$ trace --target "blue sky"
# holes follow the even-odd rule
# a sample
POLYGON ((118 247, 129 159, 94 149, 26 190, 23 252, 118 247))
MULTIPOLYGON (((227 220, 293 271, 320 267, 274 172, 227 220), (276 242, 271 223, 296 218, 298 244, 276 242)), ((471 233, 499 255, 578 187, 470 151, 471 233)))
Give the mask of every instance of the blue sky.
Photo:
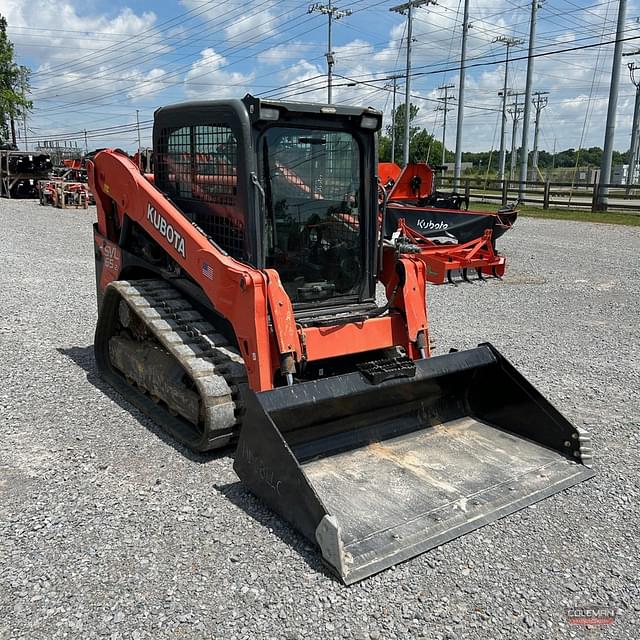
MULTIPOLYGON (((186 0, 154 1, 0 0, 0 12, 7 18, 18 61, 32 68, 33 113, 27 122, 30 140, 67 139, 83 144, 83 129, 88 131, 89 147, 120 146, 130 150, 136 146, 136 109, 142 123, 143 144, 150 144, 150 123, 155 107, 184 100, 241 97, 247 92, 281 98, 321 101, 326 99, 326 16, 308 12, 309 3, 292 0, 186 0)), ((593 0, 546 0, 539 11, 537 53, 563 51, 535 59, 534 90, 549 91, 548 106, 542 111, 540 147, 544 149, 602 145, 613 45, 565 51, 614 39, 618 2, 593 0)), ((391 108, 390 76, 403 72, 405 61, 405 18, 389 10, 397 1, 347 0, 333 3, 353 14, 334 22, 335 101, 370 105, 384 110, 387 121, 391 108)), ((494 40, 501 35, 519 37, 526 42, 512 50, 516 58, 526 55, 530 6, 528 0, 470 0, 469 70, 466 79, 464 150, 485 150, 498 146, 499 92, 504 78, 504 46, 494 40)), ((461 0, 439 0, 437 5, 415 10, 412 94, 419 108, 418 123, 440 138, 442 131, 442 111, 436 111, 441 84, 458 84, 462 13, 461 0)), ((627 56, 622 74, 616 134, 616 149, 628 148, 635 90, 625 65, 635 58, 627 56)), ((625 52, 640 50, 639 5, 632 3, 628 6, 625 52)), ((516 60, 511 64, 509 86, 515 91, 524 91, 526 60, 516 60)), ((455 147, 455 111, 449 114, 447 148, 455 147)))

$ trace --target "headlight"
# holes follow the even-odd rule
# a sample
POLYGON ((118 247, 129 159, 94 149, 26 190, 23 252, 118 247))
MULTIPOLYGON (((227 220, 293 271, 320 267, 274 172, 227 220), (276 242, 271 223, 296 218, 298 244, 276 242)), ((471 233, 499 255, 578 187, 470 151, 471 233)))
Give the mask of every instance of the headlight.
POLYGON ((371 116, 364 115, 361 120, 361 127, 367 129, 376 129, 378 126, 378 118, 371 116))
POLYGON ((275 108, 261 107, 260 110, 260 119, 262 120, 275 121, 279 119, 279 110, 275 108))

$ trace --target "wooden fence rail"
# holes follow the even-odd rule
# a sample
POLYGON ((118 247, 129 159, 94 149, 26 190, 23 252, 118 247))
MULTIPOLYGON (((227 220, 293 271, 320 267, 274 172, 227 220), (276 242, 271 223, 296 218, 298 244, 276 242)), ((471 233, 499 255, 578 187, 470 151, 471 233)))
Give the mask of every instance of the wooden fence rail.
MULTIPOLYGON (((568 182, 530 181, 525 183, 525 196, 520 201, 526 204, 540 206, 544 209, 563 207, 578 209, 621 211, 640 214, 640 185, 598 184, 573 184, 568 182), (599 189, 608 189, 607 201, 604 207, 598 207, 599 189)), ((519 200, 519 184, 517 181, 465 177, 458 180, 459 187, 455 189, 455 178, 447 176, 438 176, 436 180, 436 188, 440 190, 457 190, 472 200, 486 202, 499 202, 505 206, 509 201, 519 200)))

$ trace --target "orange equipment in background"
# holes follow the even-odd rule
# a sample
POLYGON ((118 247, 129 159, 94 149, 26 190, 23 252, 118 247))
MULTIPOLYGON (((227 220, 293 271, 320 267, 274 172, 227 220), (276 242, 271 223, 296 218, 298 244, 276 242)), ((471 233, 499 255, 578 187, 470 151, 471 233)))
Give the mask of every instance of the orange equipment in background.
POLYGON ((494 213, 481 212, 468 210, 468 198, 454 192, 448 194, 434 190, 435 178, 434 170, 425 163, 411 163, 402 170, 394 163, 380 163, 378 167, 381 182, 385 190, 383 218, 385 239, 389 246, 395 246, 400 253, 412 253, 426 264, 426 280, 437 285, 446 282, 454 283, 454 274, 459 274, 464 281, 469 281, 468 272, 473 270, 482 281, 485 275, 503 277, 506 266, 506 257, 496 250, 495 240, 511 228, 517 217, 517 210, 513 207, 504 208, 494 213))

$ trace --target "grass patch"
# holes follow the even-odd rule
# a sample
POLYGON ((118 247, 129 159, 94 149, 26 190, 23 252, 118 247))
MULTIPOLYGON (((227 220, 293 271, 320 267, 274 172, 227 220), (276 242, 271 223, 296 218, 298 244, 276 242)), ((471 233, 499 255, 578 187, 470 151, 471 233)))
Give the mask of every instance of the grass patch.
MULTIPOLYGON (((634 226, 640 226, 640 215, 631 213, 611 212, 593 212, 585 210, 552 208, 545 210, 540 207, 526 205, 518 207, 519 215, 536 218, 569 220, 634 226)), ((495 212, 499 206, 499 202, 491 203, 483 203, 472 201, 470 204, 470 209, 480 211, 484 211, 495 212)))

